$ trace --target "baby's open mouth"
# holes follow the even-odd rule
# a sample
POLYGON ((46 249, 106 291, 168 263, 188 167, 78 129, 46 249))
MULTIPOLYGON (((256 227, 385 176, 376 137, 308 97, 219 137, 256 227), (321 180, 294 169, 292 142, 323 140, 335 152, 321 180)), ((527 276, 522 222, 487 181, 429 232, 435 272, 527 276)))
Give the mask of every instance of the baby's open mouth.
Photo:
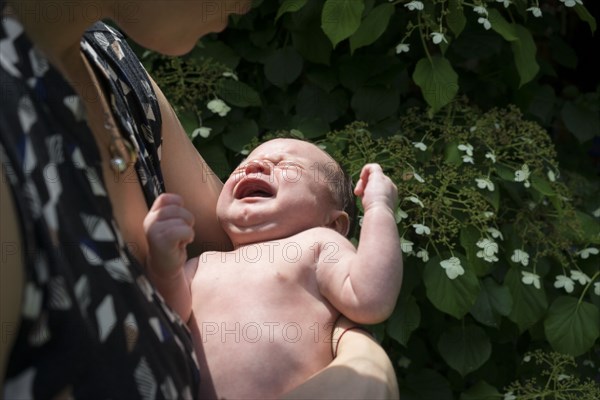
POLYGON ((251 181, 247 181, 241 182, 238 186, 235 191, 234 197, 237 199, 242 199, 256 197, 269 198, 274 196, 274 192, 272 188, 266 182, 259 180, 253 180, 251 181))

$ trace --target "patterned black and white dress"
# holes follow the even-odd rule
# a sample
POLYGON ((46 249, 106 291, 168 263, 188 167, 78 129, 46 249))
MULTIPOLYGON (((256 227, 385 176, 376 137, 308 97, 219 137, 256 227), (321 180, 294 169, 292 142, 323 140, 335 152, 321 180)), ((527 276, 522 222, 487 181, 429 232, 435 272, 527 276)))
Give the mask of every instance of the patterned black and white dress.
MULTIPOLYGON (((17 335, 7 366, 3 398, 20 399, 57 397, 91 399, 110 398, 115 399, 196 398, 199 375, 190 335, 184 323, 169 309, 143 274, 141 266, 129 252, 116 225, 103 179, 98 148, 86 121, 81 100, 69 85, 27 38, 21 25, 15 19, 3 18, 0 27, 0 160, 5 167, 21 224, 25 249, 25 279, 20 328, 15 332, 2 332, 17 335)), ((160 149, 160 114, 155 96, 144 70, 119 33, 99 22, 87 32, 81 43, 81 49, 100 77, 120 128, 139 152, 136 170, 149 206, 164 189, 159 165, 160 149)))

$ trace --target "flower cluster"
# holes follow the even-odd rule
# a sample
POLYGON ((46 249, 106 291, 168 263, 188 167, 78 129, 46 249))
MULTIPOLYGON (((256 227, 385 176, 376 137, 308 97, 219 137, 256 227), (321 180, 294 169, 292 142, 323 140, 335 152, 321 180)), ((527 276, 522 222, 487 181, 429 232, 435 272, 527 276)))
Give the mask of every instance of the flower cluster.
MULTIPOLYGON (((423 38, 429 37, 433 44, 440 45, 443 43, 448 44, 448 40, 445 33, 452 22, 449 21, 451 12, 446 2, 440 2, 444 5, 440 8, 431 7, 426 8, 423 1, 416 0, 412 0, 403 4, 404 9, 417 19, 416 26, 411 22, 408 26, 406 34, 402 40, 396 47, 396 53, 399 54, 410 51, 410 46, 406 42, 408 38, 412 33, 417 28, 423 38)), ((481 0, 476 0, 469 2, 458 0, 458 3, 462 10, 471 8, 475 16, 477 22, 484 30, 488 30, 492 29, 492 21, 490 21, 490 8, 495 8, 499 10, 505 10, 515 6, 513 0, 496 0, 495 3, 501 3, 496 5, 492 2, 481 0)), ((543 18, 543 13, 540 4, 540 0, 528 0, 529 7, 525 10, 535 18, 543 18)), ((558 0, 567 8, 572 8, 578 5, 583 5, 582 0, 558 0)), ((399 1, 389 0, 390 2, 399 3, 399 1)))
POLYGON ((492 269, 508 262, 511 267, 518 269, 522 284, 539 290, 551 285, 568 293, 574 292, 578 282, 585 289, 589 283, 591 294, 595 289, 588 272, 578 267, 577 260, 586 260, 600 253, 596 246, 580 246, 577 236, 565 232, 579 232, 567 189, 558 179, 559 173, 555 152, 546 132, 537 125, 524 120, 515 108, 478 113, 466 106, 458 104, 451 114, 455 119, 450 122, 441 117, 430 119, 410 111, 401 121, 403 134, 384 141, 370 138, 367 125, 356 123, 342 131, 334 132, 328 139, 328 143, 339 143, 327 147, 344 149, 344 154, 336 156, 351 171, 358 171, 360 166, 372 160, 390 160, 382 164, 400 188, 400 203, 394 214, 402 236, 401 247, 404 254, 426 263, 435 262, 450 280, 461 279, 476 261, 492 269), (550 257, 567 267, 554 274, 555 281, 546 286, 537 270, 538 261, 550 257), (469 243, 464 229, 473 229, 480 235, 469 243), (510 243, 504 239, 510 234, 510 243))

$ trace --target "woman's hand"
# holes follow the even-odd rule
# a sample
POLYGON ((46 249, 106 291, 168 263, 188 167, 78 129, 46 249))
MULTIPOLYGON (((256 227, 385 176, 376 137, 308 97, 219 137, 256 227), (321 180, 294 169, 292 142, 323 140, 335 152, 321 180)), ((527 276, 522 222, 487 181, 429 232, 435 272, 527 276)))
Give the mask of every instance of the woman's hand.
POLYGON ((337 357, 326 367, 282 398, 287 399, 399 399, 399 395, 397 381, 393 367, 389 358, 381 346, 367 333, 361 330, 355 329, 347 329, 358 326, 344 317, 341 317, 335 327, 332 341, 333 351, 337 348, 337 357))

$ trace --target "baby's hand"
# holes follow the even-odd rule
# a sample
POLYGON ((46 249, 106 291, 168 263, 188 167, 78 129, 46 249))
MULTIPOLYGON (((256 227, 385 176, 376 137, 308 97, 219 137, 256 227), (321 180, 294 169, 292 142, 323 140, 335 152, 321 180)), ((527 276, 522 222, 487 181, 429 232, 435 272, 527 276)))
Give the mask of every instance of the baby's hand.
POLYGON ((354 191, 355 195, 361 198, 363 207, 366 213, 371 208, 378 205, 383 205, 389 208, 393 212, 396 206, 398 195, 397 187, 388 176, 384 174, 379 164, 368 164, 363 167, 354 191))
POLYGON ((177 194, 161 194, 155 201, 144 220, 144 226, 149 246, 149 257, 148 264, 154 274, 166 278, 174 276, 184 264, 187 258, 186 245, 192 242, 194 237, 193 227, 194 223, 194 217, 188 210, 183 207, 183 199, 177 194))

